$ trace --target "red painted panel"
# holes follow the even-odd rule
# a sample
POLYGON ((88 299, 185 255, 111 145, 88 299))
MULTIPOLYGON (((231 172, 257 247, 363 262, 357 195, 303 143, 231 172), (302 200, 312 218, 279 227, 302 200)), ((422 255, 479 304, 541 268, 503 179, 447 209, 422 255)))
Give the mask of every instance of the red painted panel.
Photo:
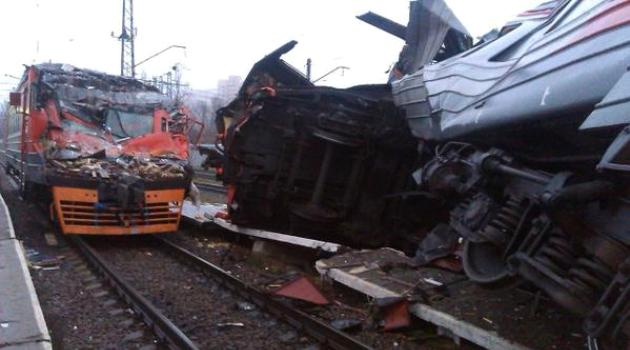
POLYGON ((569 45, 585 40, 620 26, 630 23, 630 0, 617 0, 603 7, 597 14, 592 17, 584 24, 571 36, 569 45))
POLYGON ((139 155, 144 154, 154 156, 175 155, 181 158, 188 158, 188 142, 185 136, 181 135, 176 135, 166 132, 160 132, 137 137, 132 139, 122 144, 122 154, 139 155))

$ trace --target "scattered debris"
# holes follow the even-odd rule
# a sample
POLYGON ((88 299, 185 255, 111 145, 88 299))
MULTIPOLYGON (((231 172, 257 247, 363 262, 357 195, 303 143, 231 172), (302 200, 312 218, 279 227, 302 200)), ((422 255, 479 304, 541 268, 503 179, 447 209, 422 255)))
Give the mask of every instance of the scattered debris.
POLYGON ((334 300, 334 304, 344 309, 349 310, 355 313, 360 314, 366 317, 367 317, 367 311, 362 308, 353 307, 346 304, 338 300, 334 300))
POLYGON ((429 284, 439 287, 443 286, 443 283, 439 282, 432 278, 424 278, 423 281, 429 284))
POLYGON ((430 264, 436 260, 450 256, 458 249, 460 235, 446 224, 439 224, 422 240, 416 252, 414 262, 419 266, 425 266, 430 264))
POLYGON ((45 239, 47 244, 50 246, 58 246, 58 242, 56 237, 54 233, 45 233, 44 236, 45 239))
POLYGON ((217 326, 221 328, 232 327, 244 327, 245 325, 244 323, 240 322, 224 322, 222 323, 218 323, 217 326))
POLYGON ((42 254, 38 251, 30 248, 25 250, 26 256, 29 262, 29 266, 34 269, 51 270, 55 270, 59 269, 59 265, 61 264, 61 259, 57 257, 50 257, 42 254))
POLYGON ((241 310, 246 312, 255 310, 256 306, 252 304, 247 302, 237 302, 236 305, 237 309, 241 310))
POLYGON ((329 301, 309 279, 305 277, 300 277, 285 284, 275 291, 273 293, 277 295, 309 302, 314 304, 321 305, 329 304, 329 301))
POLYGON ((41 270, 44 271, 50 271, 59 270, 60 268, 61 267, 57 265, 57 266, 42 267, 41 270))
POLYGON ((289 330, 291 331, 286 332, 279 337, 279 340, 282 342, 287 343, 292 342, 298 338, 298 333, 293 330, 289 330))
POLYGON ((311 344, 307 346, 303 348, 301 349, 303 350, 321 350, 321 347, 317 344, 311 344))
POLYGON ((51 163, 57 166, 55 169, 58 174, 63 174, 73 176, 98 178, 113 181, 121 180, 125 177, 134 176, 139 177, 145 180, 152 181, 163 179, 182 179, 189 175, 184 166, 185 162, 176 158, 153 157, 139 158, 127 156, 122 156, 117 158, 109 159, 85 158, 64 161, 52 160, 51 163))
POLYGON ((375 300, 375 305, 379 308, 383 318, 383 330, 390 331, 408 327, 411 323, 411 319, 409 311, 409 301, 405 298, 384 298, 375 300))
POLYGON ((330 325, 334 328, 338 330, 345 331, 349 331, 358 328, 362 325, 362 321, 358 319, 337 319, 330 322, 330 325))
POLYGON ((142 338, 144 336, 144 332, 141 330, 127 334, 124 338, 123 336, 122 342, 124 343, 137 340, 142 338))

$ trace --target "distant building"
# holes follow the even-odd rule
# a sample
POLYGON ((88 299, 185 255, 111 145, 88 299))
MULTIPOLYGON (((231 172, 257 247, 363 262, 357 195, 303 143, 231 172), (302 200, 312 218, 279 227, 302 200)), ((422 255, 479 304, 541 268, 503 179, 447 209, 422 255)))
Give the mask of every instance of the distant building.
POLYGON ((242 77, 233 75, 225 79, 219 80, 217 86, 217 97, 226 103, 233 99, 237 94, 243 82, 242 77))
POLYGON ((230 101, 236 97, 243 82, 242 77, 233 75, 218 81, 216 89, 203 90, 191 89, 186 89, 183 94, 184 103, 198 116, 203 120, 205 127, 202 139, 202 143, 206 143, 213 142, 216 134, 216 129, 214 123, 215 114, 218 109, 227 105, 230 101))

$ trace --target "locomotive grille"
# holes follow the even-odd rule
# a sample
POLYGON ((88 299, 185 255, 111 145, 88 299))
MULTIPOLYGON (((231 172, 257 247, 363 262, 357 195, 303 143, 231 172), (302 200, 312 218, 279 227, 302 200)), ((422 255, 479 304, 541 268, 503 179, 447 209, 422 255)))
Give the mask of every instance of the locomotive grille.
POLYGON ((122 210, 116 207, 99 208, 95 203, 88 202, 68 201, 60 201, 60 205, 65 225, 85 225, 100 226, 104 225, 123 226, 177 223, 180 213, 180 203, 176 202, 152 203, 136 210, 122 210))
POLYGON ((184 189, 178 189, 145 191, 144 206, 131 209, 125 209, 112 205, 99 203, 97 190, 63 187, 53 187, 54 209, 62 230, 64 234, 139 234, 173 232, 178 228, 184 196, 184 189))

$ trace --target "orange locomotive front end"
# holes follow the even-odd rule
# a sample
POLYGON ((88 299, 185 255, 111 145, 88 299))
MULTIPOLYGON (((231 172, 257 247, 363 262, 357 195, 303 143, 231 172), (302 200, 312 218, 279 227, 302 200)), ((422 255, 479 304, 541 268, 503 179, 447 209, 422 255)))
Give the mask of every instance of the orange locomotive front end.
POLYGON ((184 195, 184 189, 173 189, 144 191, 145 203, 142 207, 131 209, 124 209, 118 206, 103 206, 99 200, 98 191, 93 189, 69 187, 52 186, 54 215, 58 220, 62 231, 66 234, 115 235, 164 233, 177 231, 179 224, 184 195))
POLYGON ((176 231, 180 221, 182 204, 192 181, 192 170, 188 163, 189 136, 193 131, 200 133, 201 129, 189 110, 169 98, 153 87, 138 80, 81 69, 63 64, 42 64, 28 67, 22 79, 18 91, 11 96, 12 113, 7 116, 3 141, 6 169, 18 179, 23 197, 49 201, 51 215, 64 234, 116 235, 164 233, 176 231))

